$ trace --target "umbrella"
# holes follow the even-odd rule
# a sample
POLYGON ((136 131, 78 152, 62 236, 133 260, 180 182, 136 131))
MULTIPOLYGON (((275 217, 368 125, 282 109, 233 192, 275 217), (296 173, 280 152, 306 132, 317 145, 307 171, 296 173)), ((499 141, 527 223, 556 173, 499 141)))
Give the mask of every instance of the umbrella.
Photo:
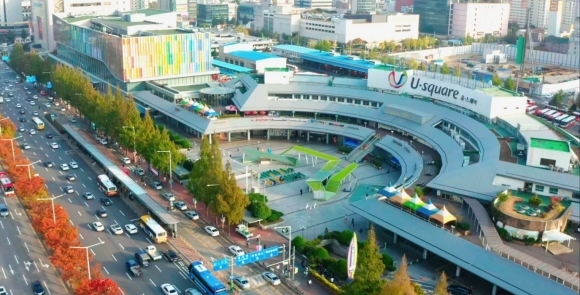
POLYGON ((416 209, 417 213, 420 213, 429 217, 439 211, 439 209, 433 205, 432 201, 431 200, 427 200, 429 201, 423 206, 417 210, 416 209))
POLYGON ((402 187, 399 192, 394 196, 391 198, 389 199, 392 201, 397 203, 401 205, 405 203, 407 201, 411 200, 411 198, 402 187))
POLYGON ((410 200, 403 203, 403 206, 407 207, 415 211, 420 208, 425 204, 418 196, 416 193, 413 198, 410 200))
POLYGON ((444 205, 443 208, 436 213, 431 216, 432 219, 436 220, 442 224, 445 224, 456 220, 456 217, 451 214, 446 208, 444 205))

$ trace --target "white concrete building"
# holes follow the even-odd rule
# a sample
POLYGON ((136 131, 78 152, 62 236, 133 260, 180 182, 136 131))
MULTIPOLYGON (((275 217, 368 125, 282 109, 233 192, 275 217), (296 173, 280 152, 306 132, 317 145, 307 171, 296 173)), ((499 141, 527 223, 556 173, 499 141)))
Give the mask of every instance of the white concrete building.
POLYGON ((32 16, 31 9, 31 2, 29 1, 22 1, 22 20, 25 21, 30 21, 32 16))
POLYGON ((291 6, 284 5, 282 6, 272 6, 268 9, 260 11, 255 11, 254 29, 259 31, 263 30, 274 33, 290 35, 294 33, 298 33, 300 29, 301 12, 305 11, 305 9, 291 7, 291 6))
POLYGON ((81 17, 86 16, 111 15, 117 11, 122 12, 127 12, 131 11, 130 7, 131 5, 130 1, 96 2, 89 0, 31 0, 32 4, 32 23, 34 39, 35 43, 41 45, 43 49, 50 51, 54 50, 55 46, 53 28, 53 14, 57 14, 71 15, 81 17))
POLYGON ((526 165, 544 168, 549 168, 553 170, 566 172, 570 169, 571 151, 569 143, 565 141, 544 139, 536 138, 532 138, 527 153, 527 158, 526 165))
POLYGON ((529 0, 511 0, 510 7, 510 17, 509 15, 510 22, 517 22, 520 27, 524 27, 526 24, 528 15, 527 10, 529 6, 529 0))
POLYGON ((563 21, 563 15, 564 1, 551 1, 550 6, 549 19, 549 23, 547 29, 547 35, 550 35, 560 37, 562 21, 563 21))
POLYGON ((574 25, 574 30, 570 35, 569 40, 569 44, 568 55, 580 56, 580 17, 576 17, 574 25))
POLYGON ((535 26, 538 28, 547 28, 549 21, 550 4, 552 0, 528 0, 529 5, 530 9, 530 24, 535 26))
POLYGON ((462 38, 469 35, 475 38, 479 38, 489 34, 496 36, 503 36, 507 34, 510 14, 510 3, 453 3, 450 18, 450 32, 453 37, 462 38))
POLYGON ((355 39, 359 38, 370 43, 388 41, 400 41, 406 39, 418 39, 419 15, 398 13, 389 15, 361 15, 359 19, 335 18, 326 20, 322 19, 306 19, 304 18, 300 20, 300 36, 316 40, 325 40, 336 41, 340 43, 347 43, 355 39))
POLYGON ((377 9, 377 1, 375 0, 352 0, 351 3, 351 13, 354 14, 376 13, 377 9))
MULTIPOLYGON (((580 17, 580 1, 578 0, 565 0, 563 1, 564 5, 563 11, 562 22, 564 24, 574 24, 576 18, 580 17)), ((576 29, 580 29, 577 26, 576 29)))
POLYGON ((250 44, 253 50, 261 51, 267 48, 271 48, 273 45, 273 40, 268 38, 262 38, 251 36, 245 35, 242 33, 232 33, 218 34, 212 33, 212 49, 219 49, 223 45, 233 43, 250 44))

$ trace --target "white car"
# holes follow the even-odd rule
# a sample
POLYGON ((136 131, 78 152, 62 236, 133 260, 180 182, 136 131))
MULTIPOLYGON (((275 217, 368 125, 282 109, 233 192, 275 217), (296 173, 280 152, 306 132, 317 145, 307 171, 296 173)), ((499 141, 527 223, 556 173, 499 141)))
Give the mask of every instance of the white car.
POLYGON ((40 114, 36 111, 34 111, 33 114, 33 116, 37 116, 40 114))
POLYGON ((262 275, 263 278, 271 284, 274 285, 279 285, 281 282, 277 275, 271 272, 263 272, 262 275))
POLYGON ((174 207, 181 211, 184 211, 188 209, 186 203, 182 201, 178 201, 174 203, 174 207))
POLYGON ((165 295, 177 295, 178 293, 178 292, 174 286, 170 284, 162 284, 161 287, 162 290, 165 295))
POLYGON ((28 143, 24 143, 22 146, 23 149, 27 150, 31 148, 31 147, 28 143))
POLYGON ((30 105, 33 106, 37 104, 33 101, 30 101, 30 105))
POLYGON ((138 228, 133 224, 126 224, 125 227, 126 231, 130 234, 137 234, 138 232, 138 228))
POLYGON ((6 102, 10 102, 12 100, 9 98, 5 98, 5 99, 6 102))
POLYGON ((56 143, 54 142, 50 144, 51 146, 51 148, 55 149, 59 148, 59 145, 56 143))
POLYGON ((54 105, 57 106, 59 106, 60 105, 58 101, 54 101, 54 105))
POLYGON ((37 134, 36 130, 34 129, 30 129, 29 132, 32 136, 33 135, 37 134))
POLYGON ((71 161, 69 164, 71 168, 75 169, 79 168, 77 163, 75 161, 71 161))
POLYGON ((38 96, 37 95, 33 95, 33 99, 38 99, 38 96))
POLYGON ((49 103, 45 103, 45 107, 50 108, 51 106, 51 104, 49 103))
POLYGON ((117 224, 115 224, 110 226, 110 230, 116 235, 120 235, 124 233, 124 232, 121 226, 117 224))
POLYGON ((108 143, 109 142, 105 139, 100 139, 99 142, 103 145, 107 145, 108 143))
POLYGON ((189 219, 194 220, 198 220, 199 218, 198 212, 190 210, 192 211, 186 211, 185 214, 189 219))
POLYGON ((102 223, 100 222, 93 222, 92 225, 95 231, 101 232, 99 231, 104 231, 105 229, 102 223))
POLYGON ((151 186, 154 188, 158 190, 161 190, 163 188, 161 183, 157 181, 154 182, 153 183, 152 181, 151 186))
POLYGON ((16 104, 16 108, 22 108, 21 104, 17 103, 19 104, 16 104))
POLYGON ((229 252, 235 255, 236 256, 240 256, 245 255, 245 253, 242 249, 242 248, 236 245, 233 245, 228 247, 229 252))
POLYGON ((122 162, 126 164, 130 164, 131 162, 131 160, 129 158, 125 157, 121 159, 122 162))
POLYGON ((70 170, 69 169, 69 166, 65 163, 64 163, 60 165, 61 170, 66 171, 70 170))
POLYGON ((83 194, 83 197, 88 200, 90 200, 94 199, 94 195, 90 192, 87 192, 83 194))
POLYGON ((25 132, 25 130, 26 130, 24 126, 20 126, 19 129, 20 132, 25 132))
POLYGON ((241 277, 236 277, 233 281, 235 285, 236 285, 240 288, 244 290, 249 289, 250 287, 250 283, 246 278, 239 276, 241 277))
POLYGON ((71 186, 68 186, 64 187, 65 194, 66 193, 74 193, 74 188, 71 186))
POLYGON ((209 235, 214 237, 219 236, 219 232, 218 229, 212 226, 205 226, 204 229, 209 235))

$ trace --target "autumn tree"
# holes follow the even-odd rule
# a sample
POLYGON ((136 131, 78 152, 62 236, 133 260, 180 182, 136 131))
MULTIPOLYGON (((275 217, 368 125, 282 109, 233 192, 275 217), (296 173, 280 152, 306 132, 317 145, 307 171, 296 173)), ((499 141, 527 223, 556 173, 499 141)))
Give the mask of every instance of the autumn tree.
POLYGON ((90 280, 87 278, 82 281, 80 285, 75 291, 75 295, 91 295, 95 294, 104 295, 118 295, 122 294, 116 282, 113 281, 107 278, 102 278, 100 277, 95 279, 94 278, 90 280))
POLYGON ((377 294, 381 288, 383 284, 381 277, 385 268, 379 248, 377 244, 375 231, 372 225, 368 232, 368 237, 367 241, 363 242, 358 251, 357 266, 357 271, 353 283, 345 285, 342 289, 348 294, 377 294))
POLYGON ((447 277, 444 271, 442 273, 436 286, 435 287, 434 291, 434 295, 447 295, 448 293, 448 288, 447 277))
POLYGON ((215 176, 216 172, 211 170, 212 164, 212 158, 208 135, 204 135, 200 145, 200 157, 195 163, 189 175, 189 181, 187 187, 189 191, 197 201, 207 204, 211 202, 212 198, 209 193, 209 185, 214 183, 211 178, 215 176))
POLYGON ((225 210, 224 215, 228 221, 229 224, 238 224, 243 220, 245 209, 250 203, 248 196, 244 193, 238 185, 233 171, 230 162, 228 161, 223 172, 222 171, 221 184, 220 204, 225 210))
POLYGON ((415 295, 415 292, 409 276, 407 272, 407 263, 406 256, 403 256, 402 260, 392 280, 385 284, 384 285, 381 290, 380 295, 415 295))
MULTIPOLYGON (((5 118, 0 115, 0 137, 8 139, 10 138, 14 138, 17 130, 16 125, 10 120, 2 120, 5 118)), ((8 141, 4 141, 8 143, 10 142, 8 141)))

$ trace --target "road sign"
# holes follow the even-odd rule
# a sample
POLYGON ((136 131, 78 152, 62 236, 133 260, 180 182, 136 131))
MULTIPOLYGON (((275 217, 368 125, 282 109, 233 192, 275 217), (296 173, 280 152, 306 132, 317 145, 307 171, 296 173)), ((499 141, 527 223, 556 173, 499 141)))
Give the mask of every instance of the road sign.
POLYGON ((268 259, 279 255, 279 248, 277 247, 272 247, 263 250, 246 254, 241 256, 237 256, 235 259, 235 265, 238 266, 242 266, 251 263, 268 259))
POLYGON ((214 271, 218 271, 222 270, 227 269, 230 267, 229 263, 231 259, 229 258, 225 258, 220 260, 215 260, 213 263, 213 269, 214 271))

